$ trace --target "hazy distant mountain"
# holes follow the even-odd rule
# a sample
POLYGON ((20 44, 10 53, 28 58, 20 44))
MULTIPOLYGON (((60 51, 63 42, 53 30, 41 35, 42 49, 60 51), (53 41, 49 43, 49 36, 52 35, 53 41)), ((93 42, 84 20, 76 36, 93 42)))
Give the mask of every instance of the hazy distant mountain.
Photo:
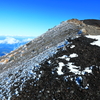
MULTIPOLYGON (((99 100, 100 98, 100 28, 99 26, 89 25, 84 23, 84 22, 77 19, 73 19, 65 21, 64 21, 60 24, 50 29, 44 34, 34 39, 8 54, 2 57, 0 57, 0 100, 99 100)), ((20 43, 18 39, 12 39, 13 42, 8 41, 10 44, 13 43, 20 43)), ((6 38, 4 43, 8 43, 6 38)), ((3 41, 0 42, 3 43, 3 41)))

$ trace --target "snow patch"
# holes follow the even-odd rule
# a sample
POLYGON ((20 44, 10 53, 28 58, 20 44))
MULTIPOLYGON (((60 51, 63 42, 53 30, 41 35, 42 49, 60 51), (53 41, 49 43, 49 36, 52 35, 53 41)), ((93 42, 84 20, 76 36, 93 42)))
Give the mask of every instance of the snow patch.
POLYGON ((70 59, 67 55, 63 55, 63 56, 57 58, 64 59, 67 61, 70 61, 70 59))
POLYGON ((62 68, 64 65, 65 64, 61 62, 59 63, 58 72, 57 70, 58 75, 60 75, 65 74, 61 71, 62 69, 62 68))
POLYGON ((80 68, 77 66, 73 65, 73 63, 70 63, 66 64, 70 67, 67 68, 71 70, 69 71, 72 72, 76 74, 80 74, 80 71, 76 68, 80 68))
POLYGON ((86 67, 88 68, 84 68, 86 69, 82 71, 86 72, 91 73, 92 73, 92 71, 90 67, 86 67))
POLYGON ((67 58, 64 60, 69 61, 70 61, 70 58, 67 58))
POLYGON ((69 56, 65 55, 61 56, 63 57, 59 57, 57 58, 64 59, 68 57, 69 56))
POLYGON ((71 49, 75 47, 75 45, 71 45, 70 49, 71 47, 71 49))
POLYGON ((51 64, 51 61, 49 59, 48 63, 51 64))
POLYGON ((71 54, 68 56, 71 58, 77 57, 79 56, 75 53, 71 54))
POLYGON ((82 67, 78 66, 72 65, 74 64, 70 62, 66 65, 70 66, 67 68, 71 70, 69 71, 75 73, 73 74, 83 75, 87 72, 88 73, 92 73, 91 67, 86 67, 83 71, 79 71, 79 69, 82 67))
POLYGON ((97 39, 97 41, 95 41, 92 43, 91 44, 91 45, 95 45, 100 46, 100 35, 87 35, 86 37, 94 39, 97 39))

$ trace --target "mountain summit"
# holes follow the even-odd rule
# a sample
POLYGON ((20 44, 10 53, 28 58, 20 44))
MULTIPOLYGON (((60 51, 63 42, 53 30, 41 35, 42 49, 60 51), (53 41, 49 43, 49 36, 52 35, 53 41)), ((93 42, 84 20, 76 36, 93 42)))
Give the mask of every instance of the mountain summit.
POLYGON ((0 60, 0 100, 73 100, 71 99, 78 100, 99 100, 100 96, 100 85, 99 87, 100 81, 100 62, 99 64, 100 56, 100 47, 96 44, 99 40, 100 31, 99 20, 95 20, 95 24, 93 20, 84 20, 72 19, 70 20, 64 21, 60 24, 50 29, 45 33, 26 44, 6 55, 1 57, 0 60))

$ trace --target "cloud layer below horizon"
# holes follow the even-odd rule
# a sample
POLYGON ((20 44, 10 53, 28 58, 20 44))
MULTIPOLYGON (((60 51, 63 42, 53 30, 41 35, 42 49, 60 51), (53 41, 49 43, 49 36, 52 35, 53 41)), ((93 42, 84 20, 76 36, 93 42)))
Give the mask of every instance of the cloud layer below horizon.
POLYGON ((5 39, 0 40, 0 44, 12 44, 21 43, 28 42, 32 40, 32 38, 24 38, 18 39, 17 37, 17 39, 14 37, 5 37, 5 39))

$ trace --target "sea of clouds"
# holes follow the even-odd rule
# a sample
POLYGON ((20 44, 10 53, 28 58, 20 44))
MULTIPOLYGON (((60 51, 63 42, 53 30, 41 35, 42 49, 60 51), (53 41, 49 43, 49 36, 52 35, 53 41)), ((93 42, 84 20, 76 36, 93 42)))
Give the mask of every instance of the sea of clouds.
POLYGON ((12 51, 25 44, 35 38, 36 37, 28 36, 0 36, 0 56, 2 56, 6 54, 11 52, 12 51))
POLYGON ((1 39, 0 42, 0 44, 6 44, 4 43, 8 44, 12 44, 19 43, 28 42, 32 40, 34 38, 26 37, 18 37, 20 38, 16 37, 18 38, 14 37, 5 37, 5 39, 1 39))

